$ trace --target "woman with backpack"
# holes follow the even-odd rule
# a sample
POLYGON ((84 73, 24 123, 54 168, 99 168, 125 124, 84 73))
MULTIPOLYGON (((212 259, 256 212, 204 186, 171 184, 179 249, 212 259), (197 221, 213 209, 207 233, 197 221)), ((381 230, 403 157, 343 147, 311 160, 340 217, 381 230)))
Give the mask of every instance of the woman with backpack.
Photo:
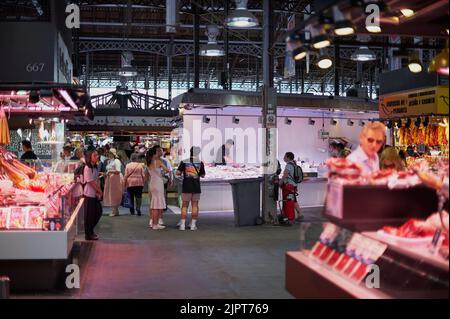
POLYGON ((303 173, 301 169, 295 161, 295 155, 291 152, 287 152, 284 157, 284 160, 286 164, 281 180, 281 184, 283 199, 283 215, 288 219, 291 224, 295 222, 295 214, 296 210, 300 216, 300 208, 297 201, 297 184, 303 180, 303 173))
POLYGON ((126 165, 125 172, 124 181, 124 185, 127 189, 130 195, 132 206, 130 209, 130 214, 134 215, 136 210, 138 216, 142 216, 141 215, 142 193, 146 179, 145 167, 141 160, 141 155, 134 152, 131 156, 131 162, 126 165), (136 200, 136 205, 135 202, 135 198, 136 200))
POLYGON ((83 193, 85 202, 84 217, 85 236, 86 240, 98 240, 98 236, 93 232, 101 217, 102 213, 101 199, 103 195, 100 187, 99 178, 99 173, 97 168, 98 156, 97 151, 87 151, 85 155, 85 164, 81 164, 84 166, 82 179, 83 193))

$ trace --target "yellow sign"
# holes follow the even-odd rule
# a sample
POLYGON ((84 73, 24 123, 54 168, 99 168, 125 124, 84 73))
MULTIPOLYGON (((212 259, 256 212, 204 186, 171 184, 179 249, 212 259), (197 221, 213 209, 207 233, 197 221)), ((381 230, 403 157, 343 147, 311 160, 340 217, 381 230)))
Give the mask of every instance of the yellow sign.
POLYGON ((380 118, 384 119, 389 118, 398 118, 412 116, 427 115, 431 114, 442 115, 449 113, 449 90, 448 86, 439 86, 423 89, 406 91, 380 96, 379 101, 379 108, 380 118))

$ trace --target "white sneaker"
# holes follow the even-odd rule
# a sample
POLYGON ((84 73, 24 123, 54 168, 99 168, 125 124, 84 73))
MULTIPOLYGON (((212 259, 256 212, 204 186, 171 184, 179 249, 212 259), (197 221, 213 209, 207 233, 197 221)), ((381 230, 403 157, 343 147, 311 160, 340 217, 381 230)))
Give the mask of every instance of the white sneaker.
POLYGON ((197 230, 196 221, 197 220, 192 220, 190 225, 190 229, 193 231, 197 230))
POLYGON ((185 231, 186 227, 185 228, 185 224, 183 224, 179 223, 179 230, 181 231, 185 231))
POLYGON ((152 229, 155 230, 162 230, 166 228, 165 226, 159 225, 155 225, 157 226, 153 226, 152 229))
POLYGON ((197 230, 198 229, 197 226, 193 225, 191 225, 190 230, 193 231, 197 230))
POLYGON ((151 228, 153 227, 152 220, 151 222, 150 220, 149 225, 148 227, 151 228))
POLYGON ((160 225, 164 225, 163 219, 160 218, 158 221, 159 226, 160 225))

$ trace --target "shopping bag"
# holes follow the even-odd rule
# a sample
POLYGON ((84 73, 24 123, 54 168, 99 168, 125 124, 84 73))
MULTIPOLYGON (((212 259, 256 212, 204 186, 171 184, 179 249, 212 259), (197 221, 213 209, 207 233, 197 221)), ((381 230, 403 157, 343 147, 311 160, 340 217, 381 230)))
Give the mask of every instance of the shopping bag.
POLYGON ((121 204, 122 207, 127 208, 133 208, 133 204, 131 200, 131 197, 128 191, 128 189, 125 189, 123 193, 121 204))

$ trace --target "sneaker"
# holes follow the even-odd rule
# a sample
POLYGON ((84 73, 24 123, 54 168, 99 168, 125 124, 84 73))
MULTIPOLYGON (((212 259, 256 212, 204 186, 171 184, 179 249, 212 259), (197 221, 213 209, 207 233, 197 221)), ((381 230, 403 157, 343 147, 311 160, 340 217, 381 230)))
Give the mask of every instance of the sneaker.
POLYGON ((163 219, 159 219, 158 222, 159 225, 164 225, 163 219))
POLYGON ((120 215, 112 213, 108 216, 111 217, 117 217, 120 215))
POLYGON ((178 226, 180 231, 185 231, 186 228, 184 224, 181 224, 181 221, 178 226))
POLYGON ((196 225, 191 225, 190 228, 191 231, 194 231, 198 229, 196 225))
POLYGON ((153 227, 152 221, 150 221, 148 227, 151 228, 153 227))
POLYGON ((137 216, 142 216, 141 210, 140 212, 138 209, 137 214, 137 216))
POLYGON ((152 229, 155 230, 162 230, 166 228, 165 226, 159 225, 155 225, 157 226, 153 226, 152 229))

